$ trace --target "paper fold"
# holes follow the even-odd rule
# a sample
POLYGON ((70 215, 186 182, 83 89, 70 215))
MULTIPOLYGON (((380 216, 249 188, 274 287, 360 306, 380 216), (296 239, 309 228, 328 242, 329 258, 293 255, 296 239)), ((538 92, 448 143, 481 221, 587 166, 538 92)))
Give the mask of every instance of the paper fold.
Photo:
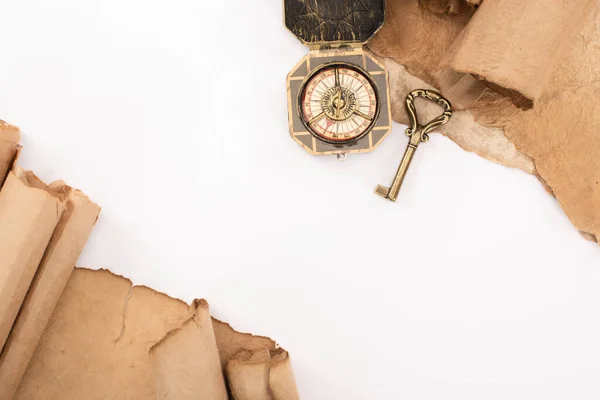
POLYGON ((269 349, 241 350, 227 362, 227 375, 232 394, 235 400, 298 400, 299 396, 289 356, 285 350, 281 349, 270 350, 269 349))
POLYGON ((18 153, 20 137, 20 133, 18 128, 0 120, 0 188, 1 188, 8 173, 11 170, 18 153))
POLYGON ((0 309, 0 352, 3 347, 45 251, 63 212, 64 193, 48 187, 31 172, 16 168, 14 172, 10 172, 0 193, 0 252, 0 309))
POLYGON ((154 374, 156 395, 156 399, 227 400, 228 396, 223 375, 215 336, 209 311, 208 303, 204 300, 200 300, 194 303, 195 307, 194 316, 187 321, 179 328, 170 332, 149 350, 150 364, 154 374))
POLYGON ((98 217, 100 208, 92 202, 81 192, 71 188, 61 182, 57 182, 48 186, 53 191, 66 194, 65 209, 55 230, 21 308, 4 348, 0 354, 0 398, 12 398, 54 309, 61 295, 73 269, 98 217))
MULTIPOLYGON (((511 0, 497 1, 484 1, 454 43, 449 67, 458 74, 467 74, 480 78, 493 85, 494 90, 511 98, 516 105, 523 108, 530 108, 543 94, 559 60, 563 57, 573 39, 573 35, 579 31, 589 16, 596 0, 579 0, 575 8, 571 2, 560 0, 550 0, 536 1, 511 0)), ((455 96, 456 101, 470 105, 475 101, 455 96)), ((447 84, 441 84, 442 91, 450 88, 447 84)), ((471 85, 480 85, 475 79, 471 85)))

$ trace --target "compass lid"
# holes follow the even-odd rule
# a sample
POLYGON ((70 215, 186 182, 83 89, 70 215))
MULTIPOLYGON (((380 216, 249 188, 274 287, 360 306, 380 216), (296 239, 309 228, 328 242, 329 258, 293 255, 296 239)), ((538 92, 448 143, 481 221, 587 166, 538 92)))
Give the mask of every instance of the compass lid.
POLYGON ((366 43, 384 23, 385 11, 385 0, 284 0, 285 27, 296 35, 304 44, 309 45, 332 43, 366 43))

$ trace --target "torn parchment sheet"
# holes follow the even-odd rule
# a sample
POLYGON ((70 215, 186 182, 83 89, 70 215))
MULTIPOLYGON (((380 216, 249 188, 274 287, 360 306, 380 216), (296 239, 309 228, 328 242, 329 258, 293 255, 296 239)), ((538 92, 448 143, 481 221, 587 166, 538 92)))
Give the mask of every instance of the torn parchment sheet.
POLYGON ((78 259, 97 220, 100 208, 78 190, 70 188, 61 182, 55 182, 48 187, 55 192, 64 193, 66 197, 64 211, 57 225, 25 298, 7 341, 0 355, 0 399, 12 398, 46 326, 78 259))
POLYGON ((20 132, 18 128, 0 120, 0 188, 1 188, 6 177, 13 165, 18 153, 20 137, 20 132))
POLYGON ((0 256, 0 314, 0 352, 4 345, 24 299, 53 233, 62 215, 64 206, 64 194, 61 189, 48 187, 31 172, 18 168, 10 172, 0 192, 0 256))
MULTIPOLYGON (((163 388, 174 383, 175 377, 168 372, 174 366, 190 371, 194 368, 209 368, 212 379, 202 381, 206 385, 212 382, 218 384, 209 391, 222 396, 221 380, 216 375, 214 349, 200 362, 179 352, 198 354, 197 349, 188 346, 205 346, 211 343, 210 332, 203 329, 208 324, 201 301, 189 306, 185 303, 143 286, 133 286, 129 280, 104 270, 97 271, 76 268, 60 299, 20 384, 15 399, 46 398, 49 393, 62 400, 115 398, 122 399, 157 399, 156 387, 163 388), (189 337, 200 339, 201 343, 189 342, 189 337)), ((227 324, 211 319, 218 353, 217 366, 221 371, 231 357, 243 350, 276 349, 275 343, 268 338, 236 332, 227 324)), ((276 369, 273 375, 273 387, 290 387, 290 373, 276 369)))
MULTIPOLYGON (((483 1, 479 7, 461 7, 452 14, 438 14, 421 7, 418 0, 387 2, 386 24, 368 45, 377 55, 389 58, 386 65, 401 64, 407 69, 396 68, 396 77, 391 73, 391 81, 408 83, 392 85, 392 106, 395 120, 402 122, 401 104, 395 104, 395 99, 403 99, 408 91, 416 88, 409 81, 416 77, 439 89, 454 102, 473 103, 469 110, 474 120, 463 119, 460 128, 464 133, 446 133, 462 147, 498 162, 534 173, 550 193, 555 196, 573 224, 588 238, 597 241, 600 236, 600 161, 600 136, 596 133, 600 128, 597 93, 600 70, 599 54, 596 49, 600 46, 600 27, 597 23, 600 3, 586 0, 574 8, 562 0, 548 0, 543 2, 503 1, 483 1), (476 78, 463 81, 460 77, 447 75, 449 70, 476 78), (473 83, 485 82, 485 90, 468 86, 473 83), (531 109, 523 111, 523 99, 530 102, 531 109), (506 49, 507 58, 498 59, 504 52, 489 49, 506 49), (512 28, 510 35, 504 34, 507 26, 512 28), (510 46, 521 45, 519 52, 510 46), (513 146, 511 151, 504 138, 513 146)), ((421 0, 424 5, 433 1, 421 0)))

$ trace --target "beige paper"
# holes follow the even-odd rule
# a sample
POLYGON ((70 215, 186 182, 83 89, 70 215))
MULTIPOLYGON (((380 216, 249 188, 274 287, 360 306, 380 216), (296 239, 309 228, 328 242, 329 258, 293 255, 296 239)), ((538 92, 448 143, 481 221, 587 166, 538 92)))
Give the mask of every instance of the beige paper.
MULTIPOLYGON (((172 331, 179 328, 194 315, 195 308, 145 287, 131 285, 130 281, 104 270, 98 271, 76 268, 68 282, 35 352, 17 391, 15 399, 54 398, 65 400, 100 399, 156 399, 154 378, 148 356, 150 348, 172 331)), ((212 319, 215 337, 223 364, 232 356, 244 348, 275 348, 275 343, 268 338, 235 332, 229 325, 212 319)), ((276 374, 274 379, 278 380, 273 387, 288 387, 289 373, 276 374)), ((180 354, 171 354, 173 360, 179 357, 183 364, 194 361, 180 354)), ((195 353, 195 349, 185 347, 182 351, 195 353)), ((184 343, 177 340, 177 345, 184 343)))
POLYGON ((576 34, 585 23, 596 0, 579 0, 575 7, 572 2, 561 0, 544 0, 532 1, 514 0, 494 1, 483 1, 483 3, 456 40, 450 66, 455 71, 478 76, 493 84, 496 91, 510 96, 517 105, 528 108, 541 97, 558 62, 569 48, 576 34))
MULTIPOLYGON (((448 137, 466 151, 471 151, 488 160, 513 168, 517 168, 531 174, 537 173, 532 159, 517 150, 514 144, 510 142, 501 129, 494 127, 483 126, 475 121, 473 114, 470 110, 454 111, 450 122, 437 129, 443 134, 448 137)), ((388 69, 390 76, 392 111, 392 116, 395 121, 408 125, 408 117, 404 105, 404 101, 409 92, 415 88, 430 89, 435 89, 420 79, 408 73, 405 67, 390 59, 382 60, 388 69)), ((416 99, 419 110, 419 119, 430 120, 439 115, 441 109, 436 104, 419 99, 416 99)))
POLYGON ((213 318, 213 325, 218 346, 223 370, 225 370, 227 361, 237 354, 241 350, 267 349, 272 350, 276 349, 276 343, 271 339, 267 337, 254 335, 247 333, 241 333, 236 331, 228 324, 213 318))
POLYGON ((293 371, 290 357, 288 353, 282 349, 278 349, 271 353, 272 359, 270 373, 270 387, 274 400, 296 400, 300 398, 293 371))
POLYGON ((170 332, 160 341, 151 348, 149 352, 150 364, 154 374, 156 394, 156 399, 227 400, 228 396, 223 375, 215 336, 210 316, 208 303, 203 299, 195 303, 196 309, 194 315, 179 328, 170 332))
POLYGON ((475 7, 481 4, 482 0, 420 0, 420 4, 426 9, 434 13, 452 15, 471 10, 475 7))
POLYGON ((17 156, 18 152, 20 137, 20 132, 18 128, 0 120, 0 188, 2 187, 3 183, 17 156))
POLYGON ((53 191, 67 194, 67 199, 65 203, 65 210, 53 234, 49 244, 6 343, 0 355, 0 399, 12 398, 44 330, 97 219, 100 208, 79 191, 72 189, 60 182, 49 185, 53 191))
POLYGON ((232 394, 235 400, 295 400, 300 399, 288 353, 284 349, 269 350, 264 348, 252 350, 241 350, 227 362, 227 374, 232 394))
POLYGON ((148 361, 148 350, 168 332, 179 327, 194 313, 185 303, 141 286, 133 286, 129 280, 104 270, 75 269, 53 313, 17 391, 15 399, 38 399, 51 398, 65 400, 102 399, 155 399, 154 383, 148 361))
POLYGON ((473 14, 471 10, 455 15, 440 15, 426 11, 420 7, 418 0, 386 1, 386 21, 382 28, 368 44, 369 48, 375 52, 378 56, 392 59, 406 67, 409 73, 423 80, 433 86, 439 88, 440 78, 442 67, 446 62, 447 52, 468 22, 473 14))
MULTIPOLYGON (((498 142, 493 140, 488 143, 485 135, 490 132, 487 128, 496 129, 503 134, 519 153, 534 160, 536 175, 549 192, 555 195, 568 216, 585 237, 597 241, 600 234, 599 168, 597 163, 600 158, 600 137, 596 133, 600 127, 596 109, 597 78, 600 74, 600 62, 597 50, 600 39, 600 27, 597 23, 600 4, 596 2, 591 6, 587 0, 581 3, 583 9, 588 9, 588 15, 584 16, 581 24, 573 24, 572 28, 578 30, 567 40, 563 56, 547 67, 553 71, 542 94, 529 111, 518 110, 512 103, 517 92, 491 85, 503 94, 488 90, 470 107, 474 120, 460 127, 469 134, 460 145, 485 156, 492 153, 498 142), (480 147, 469 147, 473 144, 480 147)), ((369 45, 379 56, 388 57, 407 67, 409 73, 436 87, 440 87, 445 64, 451 57, 448 51, 464 27, 468 24, 473 12, 469 10, 453 16, 435 14, 419 8, 417 0, 387 2, 387 23, 369 45)), ((514 26, 513 13, 481 13, 485 0, 475 15, 488 15, 484 24, 479 21, 487 40, 501 39, 498 32, 503 32, 502 24, 514 26)), ((464 53, 488 53, 487 47, 464 49, 464 53)), ((540 33, 540 27, 518 24, 519 28, 540 33)), ((578 4, 572 15, 565 18, 581 18, 582 12, 578 4)), ((517 37, 526 37, 529 33, 511 32, 517 37)), ((529 57, 537 58, 537 50, 530 50, 529 57)), ((529 2, 520 2, 527 7, 539 7, 529 2)), ((473 58, 471 67, 476 70, 477 59, 473 58)), ((392 98, 400 99, 403 95, 393 94, 392 98)), ((542 2, 550 7, 555 1, 542 2)), ((501 156, 498 161, 514 158, 501 156)), ((401 81, 404 75, 399 74, 396 79, 401 81)), ((493 81, 491 77, 481 76, 488 81, 493 81)), ((563 10, 560 5, 553 13, 563 10)), ((399 109, 400 105, 392 105, 393 109, 399 109)), ((536 63, 524 65, 528 68, 536 63)), ((481 43, 474 40, 467 43, 481 43)))
POLYGON ((56 192, 49 188, 32 173, 18 168, 9 174, 0 194, 0 349, 3 347, 38 267, 54 231, 61 217, 63 210, 62 194, 56 192))

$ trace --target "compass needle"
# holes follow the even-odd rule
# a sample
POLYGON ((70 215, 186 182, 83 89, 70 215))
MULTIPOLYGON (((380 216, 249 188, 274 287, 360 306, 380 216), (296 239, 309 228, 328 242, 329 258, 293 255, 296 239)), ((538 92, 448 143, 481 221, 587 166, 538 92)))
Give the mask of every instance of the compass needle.
POLYGON ((314 117, 308 122, 310 124, 308 125, 313 125, 313 124, 321 119, 326 116, 325 112, 323 110, 321 113, 314 117))
POLYGON ((373 119, 372 117, 366 114, 365 114, 358 110, 354 110, 354 114, 355 114, 360 117, 369 121, 372 121, 373 119))

